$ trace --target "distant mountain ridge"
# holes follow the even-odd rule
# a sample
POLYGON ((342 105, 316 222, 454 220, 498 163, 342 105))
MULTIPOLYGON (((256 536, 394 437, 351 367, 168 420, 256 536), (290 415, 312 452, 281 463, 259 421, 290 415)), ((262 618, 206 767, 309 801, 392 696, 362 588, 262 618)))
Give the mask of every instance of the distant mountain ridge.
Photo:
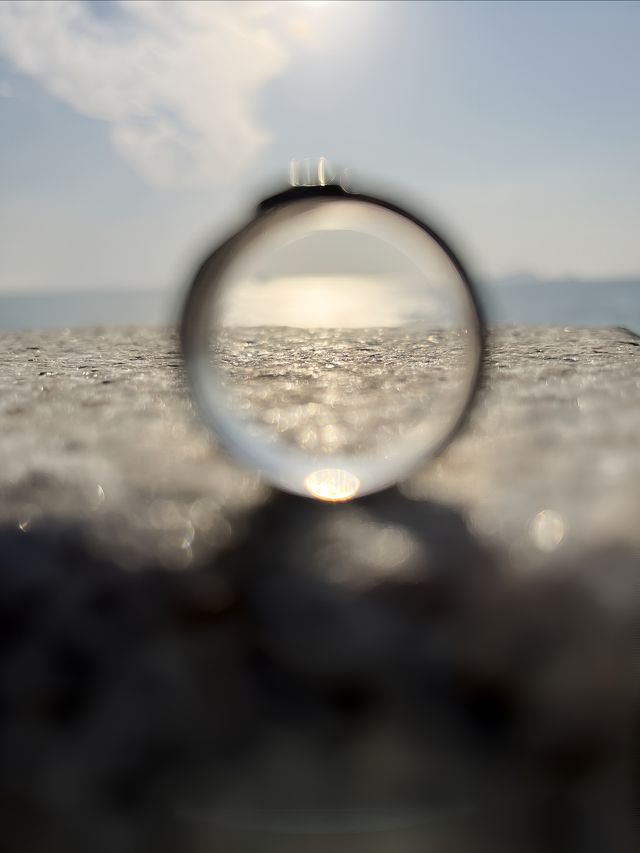
MULTIPOLYGON (((488 323, 496 325, 538 325, 623 326, 640 335, 640 279, 582 280, 567 279, 543 280, 527 274, 518 274, 492 281, 480 283, 478 287, 488 323)), ((0 330, 66 327, 128 325, 165 325, 175 323, 179 314, 183 293, 179 291, 144 289, 130 290, 114 289, 71 292, 59 292, 0 295, 0 330)))

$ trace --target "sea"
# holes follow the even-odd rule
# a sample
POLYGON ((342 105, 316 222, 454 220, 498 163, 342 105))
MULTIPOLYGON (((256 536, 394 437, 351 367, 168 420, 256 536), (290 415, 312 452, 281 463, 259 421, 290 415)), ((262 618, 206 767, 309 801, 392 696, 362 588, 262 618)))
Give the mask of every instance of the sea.
MULTIPOLYGON (((479 283, 478 291, 488 325, 601 326, 624 327, 640 336, 640 279, 583 280, 575 279, 544 280, 526 275, 479 283)), ((111 289, 0 294, 0 330, 128 325, 172 325, 179 317, 184 293, 179 289, 130 289, 115 287, 111 289)))

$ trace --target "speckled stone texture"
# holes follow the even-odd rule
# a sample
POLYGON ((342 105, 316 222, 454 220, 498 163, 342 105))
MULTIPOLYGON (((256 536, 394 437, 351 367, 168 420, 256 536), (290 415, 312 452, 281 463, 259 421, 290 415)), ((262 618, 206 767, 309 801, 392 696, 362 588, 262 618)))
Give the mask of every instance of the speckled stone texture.
POLYGON ((475 358, 473 337, 457 330, 438 331, 415 324, 404 327, 347 329, 268 327, 225 329, 215 340, 213 361, 227 395, 226 405, 251 426, 261 429, 267 442, 275 440, 311 454, 386 454, 405 442, 415 441, 415 431, 419 429, 421 450, 434 445, 451 426, 473 383, 475 358))
POLYGON ((635 853, 638 846, 638 733, 640 729, 640 524, 640 340, 619 329, 504 329, 490 335, 484 384, 468 428, 439 459, 396 489, 335 507, 274 493, 226 457, 194 416, 186 393, 176 338, 168 332, 133 329, 3 334, 0 411, 0 829, 3 850, 14 851, 286 851, 443 851, 635 853))
MULTIPOLYGON (((7 334, 0 337, 2 371, 0 377, 0 519, 29 530, 43 517, 78 523, 104 539, 107 550, 125 549, 128 563, 156 557, 164 566, 184 566, 230 539, 230 517, 260 504, 268 494, 251 473, 242 472, 221 452, 195 417, 186 393, 177 341, 171 334, 142 328, 7 334)), ((452 504, 464 514, 477 536, 514 551, 527 562, 545 559, 549 549, 577 551, 614 541, 638 548, 640 493, 640 339, 618 329, 516 329, 499 330, 492 336, 486 360, 485 383, 469 427, 437 462, 428 464, 402 487, 406 495, 452 504)))

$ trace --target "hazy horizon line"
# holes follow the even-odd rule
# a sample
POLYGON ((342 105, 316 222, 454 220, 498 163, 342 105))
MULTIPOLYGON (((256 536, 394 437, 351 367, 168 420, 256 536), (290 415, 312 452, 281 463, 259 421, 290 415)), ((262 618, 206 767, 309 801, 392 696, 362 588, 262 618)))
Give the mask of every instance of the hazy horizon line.
MULTIPOLYGON (((83 287, 79 286, 49 285, 40 286, 31 284, 21 289, 0 289, 0 298, 9 297, 41 297, 61 295, 79 295, 123 293, 157 294, 187 292, 187 281, 169 284, 157 285, 146 283, 101 285, 83 287)), ((611 274, 588 277, 570 274, 548 276, 522 270, 511 273, 488 276, 474 276, 472 280, 480 285, 500 285, 504 283, 529 283, 552 284, 559 282, 582 284, 604 284, 608 283, 623 284, 631 284, 640 283, 640 271, 632 274, 611 274)), ((280 278, 308 277, 306 276, 284 275, 280 278)))

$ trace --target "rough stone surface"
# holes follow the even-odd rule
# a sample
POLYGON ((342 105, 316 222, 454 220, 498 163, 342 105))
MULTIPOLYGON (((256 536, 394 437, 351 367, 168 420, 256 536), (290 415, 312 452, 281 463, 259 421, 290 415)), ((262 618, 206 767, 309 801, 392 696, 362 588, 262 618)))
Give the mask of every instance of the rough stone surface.
POLYGON ((274 494, 224 456, 195 417, 186 395, 176 340, 170 333, 138 329, 2 336, 0 515, 0 834, 9 853, 193 850, 330 853, 438 850, 444 851, 634 853, 638 846, 640 554, 639 340, 621 330, 510 329, 494 333, 488 351, 484 386, 467 431, 434 463, 397 488, 340 506, 274 494))
MULTIPOLYGON (((230 516, 259 505, 268 494, 251 472, 243 472, 219 448, 195 417, 185 389, 177 339, 171 334, 147 329, 133 329, 5 334, 0 339, 2 369, 0 395, 0 519, 27 531, 45 516, 80 523, 106 540, 108 549, 124 548, 129 563, 153 558, 168 566, 182 566, 230 539, 230 516)), ((524 561, 546 560, 549 550, 574 551, 614 542, 640 547, 640 427, 640 339, 619 329, 517 328, 497 331, 491 338, 486 361, 485 382, 469 427, 437 462, 427 464, 402 487, 406 494, 452 504, 465 515, 476 534, 515 551, 524 561)))
POLYGON ((354 454, 385 455, 417 440, 423 453, 446 432, 467 396, 473 380, 475 338, 457 330, 437 331, 414 323, 406 327, 344 329, 271 327, 233 328, 216 339, 214 362, 222 376, 228 407, 263 432, 267 442, 285 444, 309 454, 327 455, 354 454))

